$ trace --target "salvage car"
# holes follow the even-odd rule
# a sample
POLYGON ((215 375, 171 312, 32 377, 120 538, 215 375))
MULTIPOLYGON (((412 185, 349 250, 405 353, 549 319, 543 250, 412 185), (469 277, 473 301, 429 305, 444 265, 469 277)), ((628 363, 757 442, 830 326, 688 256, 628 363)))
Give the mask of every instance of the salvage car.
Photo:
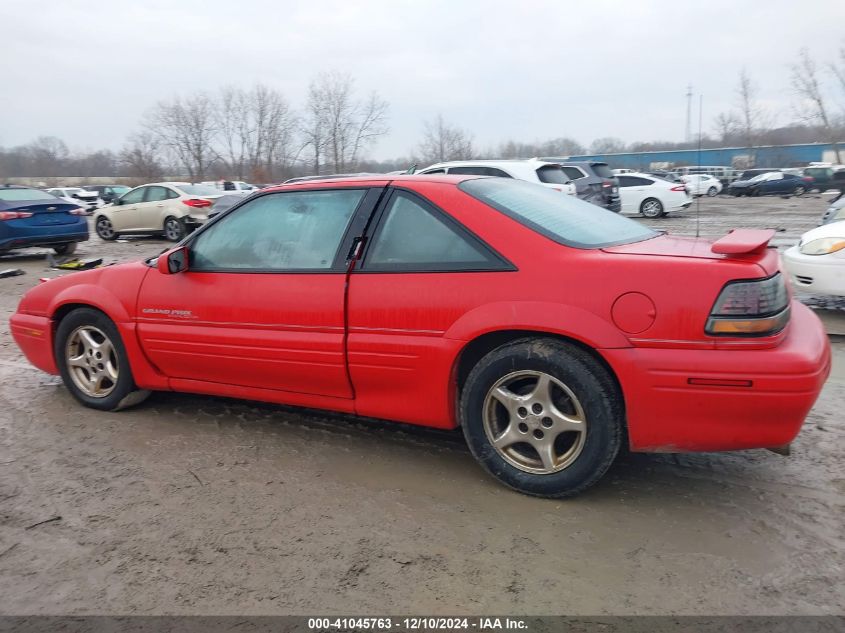
POLYGON ((131 187, 124 185, 111 184, 107 185, 88 185, 84 186, 85 190, 97 193, 104 203, 109 204, 113 202, 117 198, 130 191, 131 187))
POLYGON ((54 196, 63 200, 66 202, 74 204, 90 212, 91 212, 102 206, 103 202, 100 198, 98 193, 94 191, 89 191, 79 187, 58 187, 45 190, 54 196))
POLYGON ((643 173, 634 172, 618 176, 622 213, 640 214, 648 218, 655 218, 662 217, 673 211, 679 211, 691 206, 692 200, 684 183, 676 184, 657 177, 653 177, 643 173))
POLYGON ((151 234, 162 235, 168 240, 177 241, 207 221, 207 214, 214 201, 222 195, 221 191, 207 185, 200 185, 184 182, 163 182, 144 185, 133 189, 113 201, 112 205, 98 210, 94 220, 96 233, 102 240, 113 240, 124 234, 151 234))
POLYGON ((0 185, 0 254, 16 248, 33 247, 51 247, 58 255, 72 254, 76 249, 77 243, 88 240, 89 236, 86 212, 77 202, 69 202, 44 191, 30 187, 13 185, 0 185))
POLYGON ((437 163, 417 172, 421 175, 438 174, 465 175, 476 175, 509 178, 515 178, 535 183, 560 191, 569 195, 576 195, 576 186, 571 182, 569 177, 561 168, 560 164, 532 159, 527 160, 479 160, 453 161, 437 163))
POLYGON ((717 241, 669 236, 622 216, 536 184, 505 178, 413 175, 313 181, 267 188, 228 210, 159 256, 49 280, 26 292, 10 322, 13 337, 32 364, 59 376, 76 400, 93 409, 114 410, 141 402, 152 391, 178 391, 297 405, 444 429, 461 428, 474 457, 498 481, 531 496, 566 497, 583 491, 603 477, 624 442, 634 451, 711 451, 785 446, 796 437, 830 370, 830 346, 821 322, 808 308, 792 300, 775 249, 766 247, 774 231, 738 230, 717 241))
POLYGON ((691 196, 701 196, 706 195, 709 197, 714 197, 720 193, 723 187, 721 182, 715 177, 707 174, 695 174, 682 177, 683 184, 684 182, 687 190, 691 196))
POLYGON ((845 296, 845 221, 836 221, 811 230, 801 236, 799 243, 786 250, 783 256, 784 265, 790 276, 795 287, 811 293, 838 296, 845 296))
POLYGON ((799 176, 778 171, 772 171, 755 176, 749 180, 737 180, 730 184, 729 191, 730 195, 740 196, 782 195, 787 194, 800 196, 807 192, 812 186, 812 178, 799 176))
POLYGON ((583 200, 618 213, 621 207, 619 184, 617 179, 607 163, 595 161, 572 161, 561 158, 546 157, 539 160, 559 162, 562 169, 576 186, 577 196, 583 200))

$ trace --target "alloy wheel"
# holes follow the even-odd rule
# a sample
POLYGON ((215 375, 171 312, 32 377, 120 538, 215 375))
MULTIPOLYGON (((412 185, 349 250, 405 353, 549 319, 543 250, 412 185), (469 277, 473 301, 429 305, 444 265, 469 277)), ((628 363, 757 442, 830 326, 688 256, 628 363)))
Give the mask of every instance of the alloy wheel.
POLYGON ((90 325, 84 325, 75 329, 68 338, 65 348, 65 360, 70 376, 76 387, 86 395, 95 398, 105 398, 116 388, 118 380, 119 366, 115 348, 112 342, 104 332, 98 328, 90 325))
POLYGON ((97 221, 96 228, 96 232, 102 239, 107 240, 111 240, 115 236, 115 232, 113 227, 111 223, 108 219, 104 217, 100 217, 97 221))
POLYGON ((551 474, 567 468, 578 458, 584 446, 587 430, 587 420, 582 406, 575 394, 562 382, 545 372, 529 370, 511 372, 493 384, 485 399, 482 418, 484 430, 491 445, 506 462, 523 471, 535 474, 551 474))
POLYGON ((168 218, 165 224, 165 235, 168 240, 177 241, 182 238, 182 227, 179 221, 174 218, 168 218))

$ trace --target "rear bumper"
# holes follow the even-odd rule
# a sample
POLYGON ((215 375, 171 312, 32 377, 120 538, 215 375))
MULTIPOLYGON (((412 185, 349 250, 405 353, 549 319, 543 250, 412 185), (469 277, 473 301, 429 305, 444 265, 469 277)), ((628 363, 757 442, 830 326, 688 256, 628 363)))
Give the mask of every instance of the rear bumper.
POLYGON ((36 227, 28 228, 27 234, 9 237, 0 241, 0 251, 18 248, 51 246, 73 242, 80 242, 89 240, 89 235, 86 222, 84 231, 81 231, 78 225, 72 224, 67 232, 60 231, 56 226, 36 227))
POLYGON ((10 319, 10 327, 12 336, 28 360, 35 366, 43 371, 55 375, 59 373, 53 352, 53 338, 54 334, 51 320, 45 316, 39 316, 16 312, 10 319))
POLYGON ((781 344, 773 348, 749 350, 708 349, 704 350, 646 348, 611 349, 601 351, 619 377, 625 398, 631 450, 651 452, 717 451, 781 446, 790 443, 796 436, 830 372, 831 356, 828 339, 820 321, 809 309, 797 302, 793 302, 791 324, 781 344), (718 386, 712 381, 735 381, 747 386, 718 386), (702 379, 712 384, 690 384, 690 379, 702 379))
POLYGON ((812 256, 802 254, 796 245, 785 251, 782 256, 785 267, 795 288, 809 292, 838 296, 845 296, 845 257, 841 256, 841 252, 829 255, 812 256))

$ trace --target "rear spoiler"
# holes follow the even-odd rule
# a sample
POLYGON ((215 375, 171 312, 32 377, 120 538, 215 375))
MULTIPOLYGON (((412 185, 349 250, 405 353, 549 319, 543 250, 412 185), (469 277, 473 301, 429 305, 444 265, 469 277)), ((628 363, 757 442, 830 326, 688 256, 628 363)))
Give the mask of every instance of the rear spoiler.
POLYGON ((711 247, 711 251, 716 254, 733 255, 749 255, 762 253, 767 247, 769 242, 775 234, 775 230, 771 229, 735 229, 730 231, 727 235, 714 242, 711 247))

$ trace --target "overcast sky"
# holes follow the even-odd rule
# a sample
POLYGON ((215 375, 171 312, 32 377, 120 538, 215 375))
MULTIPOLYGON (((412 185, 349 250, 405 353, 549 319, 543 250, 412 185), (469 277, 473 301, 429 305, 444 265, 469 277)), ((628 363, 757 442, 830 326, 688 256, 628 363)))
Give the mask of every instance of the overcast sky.
POLYGON ((675 2, 570 0, 514 2, 454 0, 426 0, 381 2, 318 0, 298 2, 248 0, 158 1, 1 0, 2 35, 0 113, 0 147, 24 143, 42 134, 62 137, 72 149, 119 148, 147 109, 159 99, 232 85, 247 87, 259 81, 283 92, 296 108, 302 105, 310 79, 319 71, 336 70, 352 73, 362 94, 375 88, 390 104, 390 133, 369 152, 374 159, 404 156, 419 142, 424 120, 441 112, 446 120, 472 131, 477 146, 486 147, 507 139, 531 141, 569 135, 587 146, 596 137, 613 136, 626 140, 684 140, 687 83, 704 96, 704 126, 711 129, 715 114, 732 106, 739 69, 747 67, 759 86, 761 97, 781 124, 795 119, 788 67, 804 45, 820 63, 834 58, 845 41, 845 4, 844 0, 675 2))

